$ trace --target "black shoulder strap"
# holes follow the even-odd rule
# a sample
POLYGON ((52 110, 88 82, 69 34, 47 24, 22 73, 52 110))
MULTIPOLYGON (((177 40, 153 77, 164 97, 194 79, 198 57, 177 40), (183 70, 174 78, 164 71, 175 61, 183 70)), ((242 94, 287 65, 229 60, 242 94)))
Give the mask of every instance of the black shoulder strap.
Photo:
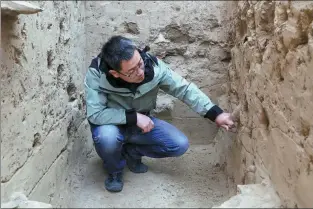
POLYGON ((149 60, 153 61, 154 64, 158 65, 158 61, 157 58, 149 53, 147 53, 150 49, 150 47, 149 46, 145 46, 144 49, 140 50, 139 48, 138 50, 144 61, 145 62, 149 62, 149 60))

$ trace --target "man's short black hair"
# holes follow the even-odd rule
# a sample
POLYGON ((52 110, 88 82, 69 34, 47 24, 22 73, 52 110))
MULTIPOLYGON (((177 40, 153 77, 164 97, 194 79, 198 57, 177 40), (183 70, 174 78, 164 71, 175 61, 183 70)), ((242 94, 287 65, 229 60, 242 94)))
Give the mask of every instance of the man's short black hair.
POLYGON ((121 69, 121 64, 122 60, 130 60, 133 56, 136 49, 136 47, 134 43, 129 39, 122 36, 112 36, 103 46, 101 52, 101 58, 105 61, 109 68, 115 70, 120 71, 121 69))

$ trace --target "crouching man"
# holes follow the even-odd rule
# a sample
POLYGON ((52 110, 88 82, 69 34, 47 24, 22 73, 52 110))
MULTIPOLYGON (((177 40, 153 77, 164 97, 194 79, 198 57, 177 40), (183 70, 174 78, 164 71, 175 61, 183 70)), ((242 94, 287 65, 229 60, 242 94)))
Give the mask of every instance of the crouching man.
POLYGON ((103 161, 108 176, 105 182, 105 187, 108 191, 115 192, 121 191, 123 187, 123 168, 127 165, 130 170, 135 173, 142 173, 147 172, 148 168, 141 160, 143 156, 154 158, 175 157, 180 156, 186 152, 189 146, 188 138, 173 125, 150 115, 150 111, 156 107, 157 94, 159 89, 179 99, 200 115, 214 122, 219 126, 228 130, 234 124, 229 113, 225 112, 211 101, 199 88, 173 71, 161 60, 142 50, 138 49, 132 41, 122 36, 113 36, 103 46, 100 54, 92 60, 84 81, 86 94, 87 116, 89 122, 96 151, 103 161))

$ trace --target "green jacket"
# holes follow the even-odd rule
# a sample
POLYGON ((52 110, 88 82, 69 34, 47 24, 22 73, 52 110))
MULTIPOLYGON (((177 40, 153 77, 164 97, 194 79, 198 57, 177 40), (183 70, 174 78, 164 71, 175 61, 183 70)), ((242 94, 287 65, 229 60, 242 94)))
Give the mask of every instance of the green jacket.
POLYGON ((179 99, 189 106, 193 110, 202 116, 208 118, 213 121, 222 111, 217 105, 213 104, 211 100, 194 84, 188 81, 175 72, 170 69, 168 65, 161 60, 154 57, 152 55, 146 54, 152 63, 153 76, 149 81, 144 83, 137 87, 135 91, 131 91, 129 88, 121 86, 115 87, 109 82, 107 74, 100 70, 100 58, 98 57, 93 59, 86 74, 84 82, 86 96, 87 118, 90 123, 95 125, 114 124, 136 124, 137 121, 136 112, 147 112, 153 110, 156 106, 156 102, 158 90, 161 89, 165 92, 179 99))

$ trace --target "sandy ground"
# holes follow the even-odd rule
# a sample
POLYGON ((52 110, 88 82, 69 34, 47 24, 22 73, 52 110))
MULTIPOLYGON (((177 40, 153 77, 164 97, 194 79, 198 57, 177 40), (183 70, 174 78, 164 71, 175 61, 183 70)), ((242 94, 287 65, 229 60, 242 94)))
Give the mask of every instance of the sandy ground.
POLYGON ((143 160, 149 167, 149 172, 142 174, 135 174, 131 172, 126 167, 124 174, 124 188, 122 192, 118 193, 111 193, 105 190, 104 185, 106 174, 102 167, 100 159, 94 151, 91 154, 89 159, 83 164, 77 166, 75 174, 76 178, 71 180, 73 190, 70 199, 69 206, 72 207, 159 207, 204 207, 208 208, 223 202, 229 198, 227 182, 226 177, 218 166, 214 165, 210 160, 210 156, 215 154, 212 145, 191 145, 190 149, 182 156, 177 158, 156 159, 146 158, 143 160), (86 173, 82 171, 86 169, 86 173))

